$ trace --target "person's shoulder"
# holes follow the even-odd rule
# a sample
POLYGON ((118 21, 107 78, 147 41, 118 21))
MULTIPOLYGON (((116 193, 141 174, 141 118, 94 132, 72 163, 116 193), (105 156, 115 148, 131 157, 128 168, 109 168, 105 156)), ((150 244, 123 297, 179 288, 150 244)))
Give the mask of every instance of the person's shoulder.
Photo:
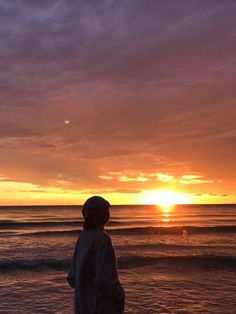
POLYGON ((111 243, 111 238, 109 234, 104 230, 98 230, 96 233, 96 242, 99 243, 111 243))

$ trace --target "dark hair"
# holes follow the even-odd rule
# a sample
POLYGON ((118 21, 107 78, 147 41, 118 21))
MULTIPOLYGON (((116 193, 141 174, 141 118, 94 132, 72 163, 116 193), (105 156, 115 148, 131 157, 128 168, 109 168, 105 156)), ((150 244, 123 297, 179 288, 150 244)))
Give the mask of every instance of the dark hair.
POLYGON ((83 206, 82 213, 84 218, 84 222, 83 227, 85 230, 92 229, 99 227, 103 228, 108 221, 110 217, 110 213, 109 209, 110 207, 110 203, 106 200, 103 198, 99 196, 95 196, 91 197, 87 200, 86 201, 83 206))

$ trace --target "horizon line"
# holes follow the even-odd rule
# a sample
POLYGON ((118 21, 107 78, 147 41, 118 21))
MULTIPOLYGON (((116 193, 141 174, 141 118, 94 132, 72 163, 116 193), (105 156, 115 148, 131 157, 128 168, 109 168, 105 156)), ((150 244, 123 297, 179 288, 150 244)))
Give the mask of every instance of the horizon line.
MULTIPOLYGON (((83 204, 21 204, 17 205, 15 204, 11 204, 1 205, 0 203, 0 207, 56 207, 54 206, 61 207, 67 206, 70 207, 79 206, 83 206, 83 204)), ((189 205, 193 206, 191 205, 197 206, 195 205, 207 206, 216 205, 225 206, 236 205, 236 203, 182 203, 180 204, 175 204, 172 206, 177 206, 182 205, 186 206, 189 205)), ((157 204, 153 203, 151 204, 111 204, 111 207, 118 206, 162 206, 161 204, 157 204)))

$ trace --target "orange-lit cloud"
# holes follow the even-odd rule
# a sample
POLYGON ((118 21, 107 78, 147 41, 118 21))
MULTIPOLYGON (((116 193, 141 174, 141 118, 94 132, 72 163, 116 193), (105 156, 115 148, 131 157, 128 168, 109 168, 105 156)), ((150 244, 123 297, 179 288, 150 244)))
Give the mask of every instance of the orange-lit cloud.
POLYGON ((186 184, 190 185, 195 184, 204 184, 208 183, 209 184, 215 182, 212 180, 208 179, 204 179, 202 175, 183 175, 179 177, 174 176, 160 173, 158 173, 157 176, 157 180, 161 182, 173 183, 178 184, 186 184))
POLYGON ((121 176, 119 179, 120 182, 133 182, 131 181, 140 182, 145 182, 149 180, 147 177, 140 176, 138 177, 133 177, 121 176))
POLYGON ((180 192, 195 195, 192 201, 236 202, 236 173, 235 158, 236 154, 235 57, 236 43, 234 39, 236 5, 235 1, 185 1, 181 3, 155 0, 119 2, 115 1, 79 2, 47 1, 9 1, 0 5, 0 51, 1 61, 0 84, 0 182, 3 188, 0 203, 34 202, 41 201, 47 203, 82 202, 86 197, 94 192, 105 195, 117 203, 140 202, 140 192, 165 189, 176 189, 180 192))

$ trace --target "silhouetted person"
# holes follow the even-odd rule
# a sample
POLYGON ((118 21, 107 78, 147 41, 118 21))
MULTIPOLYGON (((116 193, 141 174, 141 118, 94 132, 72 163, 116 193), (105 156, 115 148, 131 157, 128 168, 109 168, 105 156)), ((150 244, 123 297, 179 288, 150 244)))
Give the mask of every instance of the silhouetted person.
POLYGON ((124 291, 119 281, 117 263, 115 253, 110 236, 105 232, 104 227, 110 217, 109 209, 110 205, 108 201, 98 196, 93 196, 86 201, 83 207, 82 213, 84 218, 83 230, 80 235, 77 241, 70 271, 67 277, 67 281, 71 287, 75 288, 75 314, 113 314, 124 313, 124 300, 125 296, 124 291))

